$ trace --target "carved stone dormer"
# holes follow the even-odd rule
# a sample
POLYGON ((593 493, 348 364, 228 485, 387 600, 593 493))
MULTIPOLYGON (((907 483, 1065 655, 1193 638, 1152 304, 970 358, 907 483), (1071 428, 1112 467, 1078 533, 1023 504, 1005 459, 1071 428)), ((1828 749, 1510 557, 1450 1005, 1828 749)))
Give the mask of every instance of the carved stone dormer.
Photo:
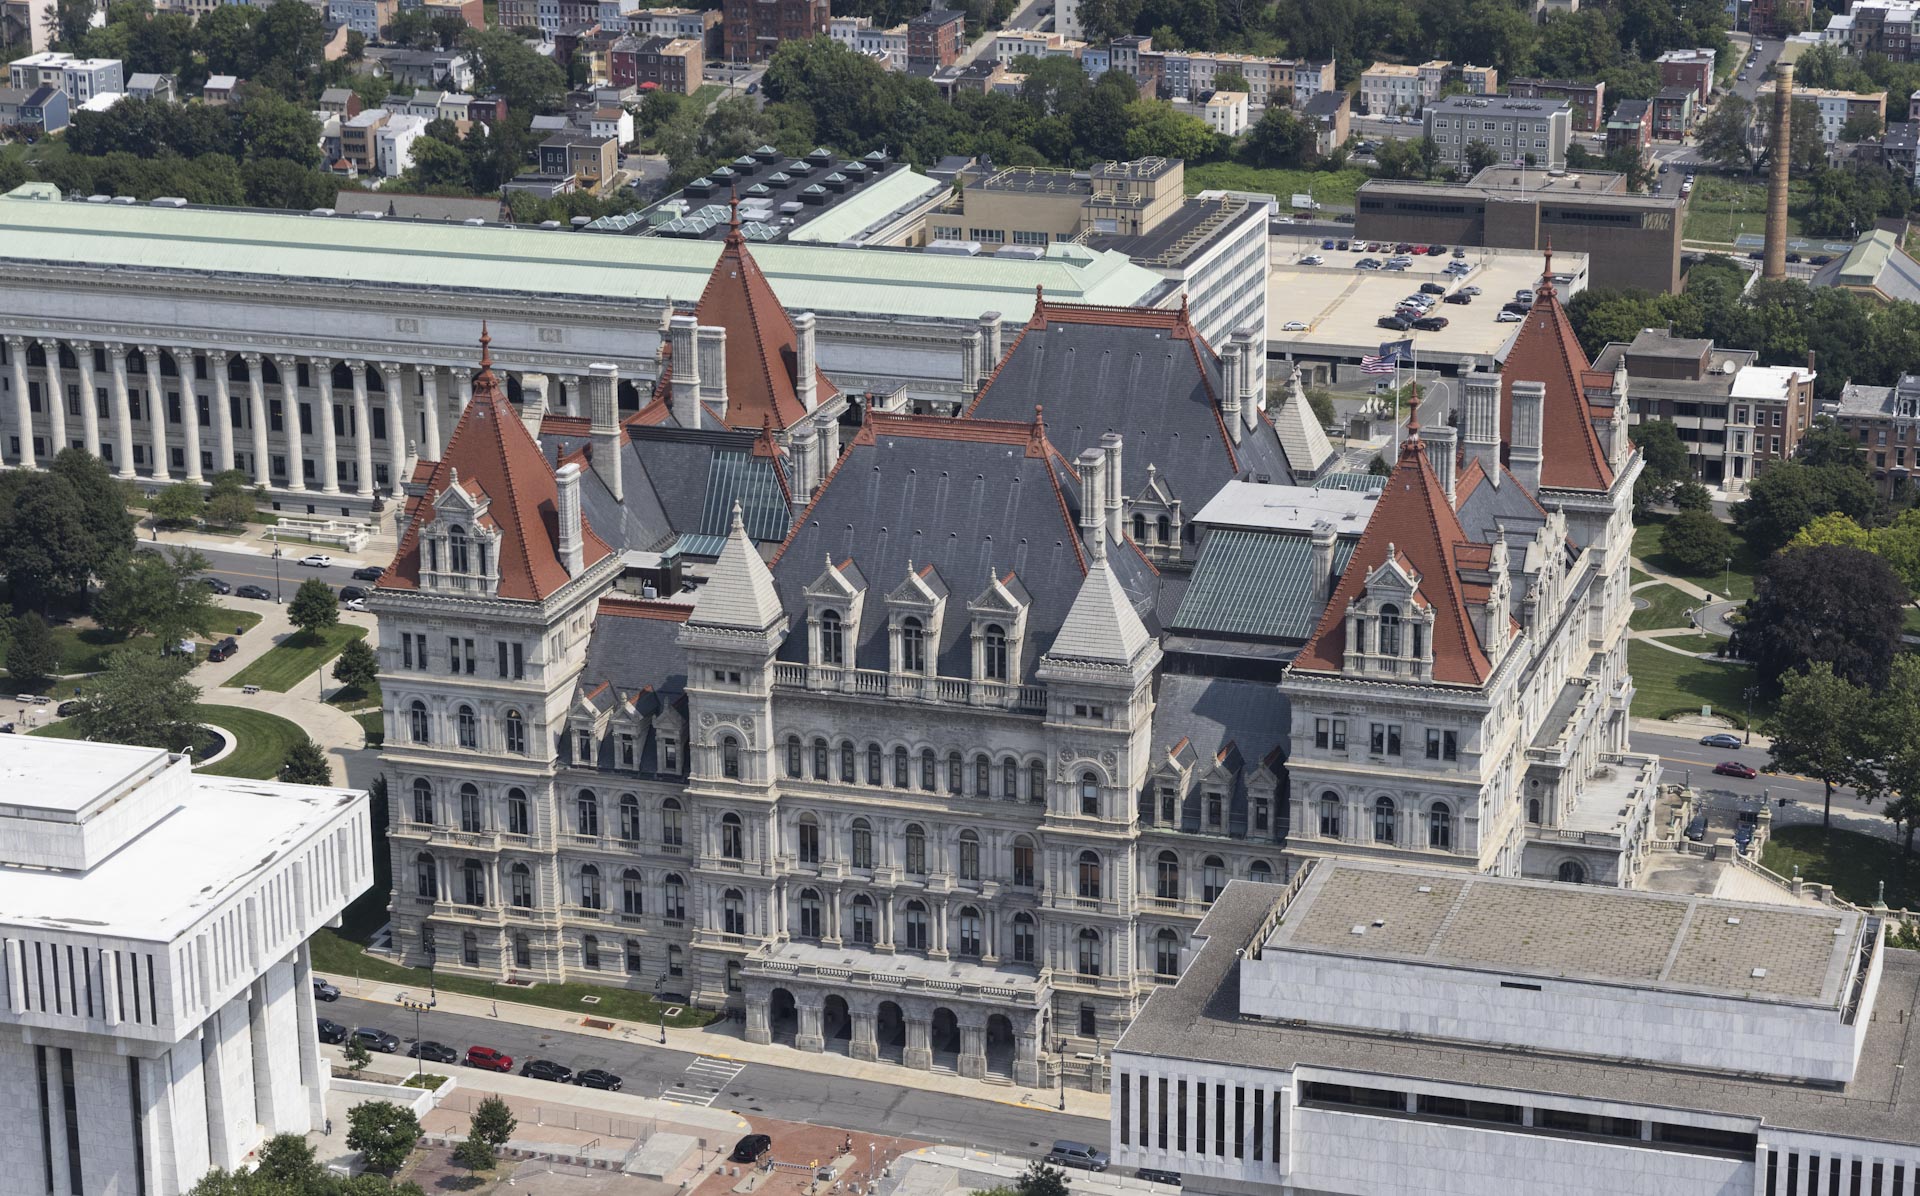
POLYGON ((1511 583, 1508 561, 1510 553, 1504 528, 1500 528, 1490 551, 1490 581, 1486 600, 1479 611, 1480 635, 1488 660, 1497 663, 1504 653, 1510 639, 1511 623, 1510 607, 1511 583))
POLYGON ((968 604, 971 627, 971 678, 978 681, 1018 685, 1023 682, 1022 661, 1030 597, 1015 575, 1010 573, 1003 578, 990 568, 986 588, 968 604))
POLYGON ((1400 676, 1427 681, 1432 677, 1434 612, 1431 603, 1420 594, 1422 578, 1414 567, 1389 543, 1384 561, 1366 577, 1364 587, 1345 612, 1346 630, 1345 672, 1365 676, 1400 676))
POLYGON ((1168 749, 1163 758, 1157 762, 1149 777, 1150 810, 1145 811, 1145 820, 1161 828, 1178 829, 1182 827, 1186 796, 1193 787, 1194 771, 1200 762, 1198 754, 1188 738, 1183 737, 1168 749))
POLYGON ((1154 465, 1149 463, 1147 480, 1139 493, 1126 501, 1128 519, 1127 528, 1134 542, 1144 551, 1156 559, 1178 558, 1181 554, 1184 520, 1181 500, 1174 494, 1154 465))
POLYGON ((889 631, 889 659, 891 672, 907 676, 932 677, 937 673, 937 659, 948 589, 932 565, 917 566, 909 560, 906 579, 887 596, 889 631))
POLYGON ((475 482, 463 482, 455 468, 446 487, 435 497, 427 523, 421 528, 421 586, 422 590, 493 596, 498 586, 500 532, 490 513, 491 497, 475 482))
POLYGON ((818 667, 827 668, 854 667, 857 642, 867 588, 866 580, 851 557, 836 563, 829 555, 824 572, 802 591, 806 610, 808 662, 818 667))

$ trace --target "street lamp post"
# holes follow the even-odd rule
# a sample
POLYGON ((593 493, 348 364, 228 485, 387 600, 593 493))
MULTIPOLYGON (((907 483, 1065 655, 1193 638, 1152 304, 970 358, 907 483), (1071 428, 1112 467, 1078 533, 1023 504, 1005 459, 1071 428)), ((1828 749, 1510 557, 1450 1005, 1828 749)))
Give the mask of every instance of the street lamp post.
POLYGON ((1731 598, 1730 585, 1730 571, 1732 558, 1727 558, 1725 564, 1725 569, 1723 572, 1723 590, 1729 599, 1731 598))
POLYGON ((275 573, 275 597, 276 605, 282 601, 280 567, 280 560, 283 554, 281 549, 277 544, 271 555, 273 560, 275 573))
POLYGON ((1758 686, 1748 686, 1743 691, 1746 707, 1746 722, 1744 733, 1743 743, 1750 744, 1751 740, 1751 712, 1752 702, 1758 686))
POLYGON ((416 1015, 416 1033, 414 1043, 417 1076, 423 1074, 424 1062, 424 1053, 421 1049, 422 1035, 422 1020, 424 1012, 437 1007, 437 984, 434 971, 437 960, 437 950, 431 946, 427 946, 426 951, 430 981, 430 997, 425 1001, 412 1000, 402 996, 399 1001, 403 1007, 411 1009, 416 1015))

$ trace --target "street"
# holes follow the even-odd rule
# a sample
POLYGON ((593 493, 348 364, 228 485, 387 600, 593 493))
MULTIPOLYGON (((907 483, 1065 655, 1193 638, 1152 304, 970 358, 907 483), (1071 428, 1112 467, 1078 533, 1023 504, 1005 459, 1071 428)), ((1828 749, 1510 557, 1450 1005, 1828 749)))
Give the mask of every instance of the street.
MULTIPOLYGON (((1712 810, 1730 812, 1748 803, 1765 799, 1773 802, 1776 821, 1819 820, 1823 804, 1824 786, 1818 780, 1796 776, 1761 773, 1752 779, 1713 774, 1714 766, 1724 761, 1737 761, 1761 770, 1767 763, 1768 753, 1760 746, 1745 746, 1739 749, 1718 749, 1700 745, 1697 740, 1708 731, 1703 728, 1696 731, 1676 730, 1671 736, 1635 729, 1631 743, 1636 750, 1657 752, 1663 760, 1665 782, 1692 785, 1712 810), (1778 803, 1781 798, 1787 799, 1794 814, 1787 818, 1778 803)), ((1895 835, 1894 825, 1883 816, 1879 803, 1867 803, 1851 788, 1836 788, 1833 799, 1834 812, 1872 820, 1870 824, 1859 828, 1887 837, 1895 835)))
MULTIPOLYGON (((282 598, 289 600, 301 582, 311 577, 319 578, 337 591, 342 586, 352 584, 368 587, 373 583, 353 580, 351 573, 362 564, 388 565, 389 560, 373 554, 347 555, 341 550, 303 544, 287 544, 278 565, 278 578, 274 560, 264 552, 224 551, 195 547, 213 566, 204 574, 226 581, 231 585, 258 584, 272 592, 278 582, 282 598), (328 568, 305 567, 296 563, 311 552, 319 552, 333 557, 336 563, 328 568)), ((169 546, 143 541, 136 547, 145 551, 169 546)), ((228 595, 224 601, 242 601, 228 595)))
MULTIPOLYGON (((625 1093, 705 1104, 739 1113, 933 1142, 971 1145, 1020 1154, 1041 1155, 1058 1137, 1104 1143, 1108 1132, 1104 1122, 1015 1104, 1023 1089, 1008 1087, 1005 1104, 840 1076, 823 1069, 805 1070, 806 1055, 796 1052, 794 1069, 753 1063, 739 1068, 717 1092, 708 1079, 736 1065, 716 1066, 711 1058, 654 1045, 643 1025, 626 1042, 597 1035, 562 1033, 501 1020, 431 1012, 422 1015, 421 1036, 462 1051, 476 1043, 494 1047, 514 1057, 516 1072, 527 1059, 548 1059, 575 1069, 597 1066, 623 1077, 625 1093)), ((413 1014, 398 1008, 345 996, 316 1006, 320 1015, 350 1027, 371 1026, 392 1032, 406 1044, 413 1040, 413 1014)), ((724 1051, 730 1040, 716 1036, 714 1049, 724 1051)), ((352 978, 328 977, 339 983, 352 978)))

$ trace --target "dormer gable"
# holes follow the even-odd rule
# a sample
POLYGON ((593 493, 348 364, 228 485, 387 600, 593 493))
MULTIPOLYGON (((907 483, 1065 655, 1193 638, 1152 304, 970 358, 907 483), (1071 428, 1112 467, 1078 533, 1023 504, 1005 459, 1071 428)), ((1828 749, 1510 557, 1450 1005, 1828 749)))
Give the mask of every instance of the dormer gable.
POLYGON ((1031 598, 1013 573, 1003 577, 990 567, 987 585, 968 605, 970 620, 972 679, 979 681, 1017 685, 1022 683, 1022 659, 1031 598))
POLYGON ((887 597, 889 633, 889 660, 892 671, 908 675, 931 676, 935 673, 948 588, 932 565, 917 566, 909 559, 905 578, 887 597))
POLYGON ((1362 589, 1347 605, 1344 672, 1368 676, 1404 676, 1423 681, 1431 679, 1434 612, 1432 604, 1421 593, 1422 575, 1390 542, 1384 560, 1366 575, 1362 589))
POLYGON ((824 571, 802 590, 806 610, 808 662, 820 667, 839 668, 853 666, 867 588, 866 580, 851 557, 837 562, 828 555, 824 571))
POLYGON ((479 482, 461 479, 456 468, 451 471, 448 484, 431 500, 427 519, 418 531, 421 546, 420 583, 423 590, 494 596, 499 584, 500 530, 491 516, 492 500, 479 482))
POLYGON ((1154 464, 1149 463, 1146 481, 1136 495, 1125 498, 1127 521, 1126 525, 1135 543, 1144 550, 1159 556, 1178 556, 1184 532, 1185 520, 1182 500, 1173 493, 1165 478, 1154 464))

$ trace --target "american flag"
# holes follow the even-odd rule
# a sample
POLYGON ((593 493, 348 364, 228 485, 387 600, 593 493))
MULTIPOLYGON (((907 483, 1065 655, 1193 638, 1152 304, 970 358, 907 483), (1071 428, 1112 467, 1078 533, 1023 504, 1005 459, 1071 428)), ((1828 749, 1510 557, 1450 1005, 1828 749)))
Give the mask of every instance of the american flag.
POLYGON ((1360 363, 1363 374, 1390 374, 1395 371, 1403 354, 1409 354, 1411 350, 1411 341, 1402 341, 1381 344, 1378 355, 1363 356, 1360 363))

